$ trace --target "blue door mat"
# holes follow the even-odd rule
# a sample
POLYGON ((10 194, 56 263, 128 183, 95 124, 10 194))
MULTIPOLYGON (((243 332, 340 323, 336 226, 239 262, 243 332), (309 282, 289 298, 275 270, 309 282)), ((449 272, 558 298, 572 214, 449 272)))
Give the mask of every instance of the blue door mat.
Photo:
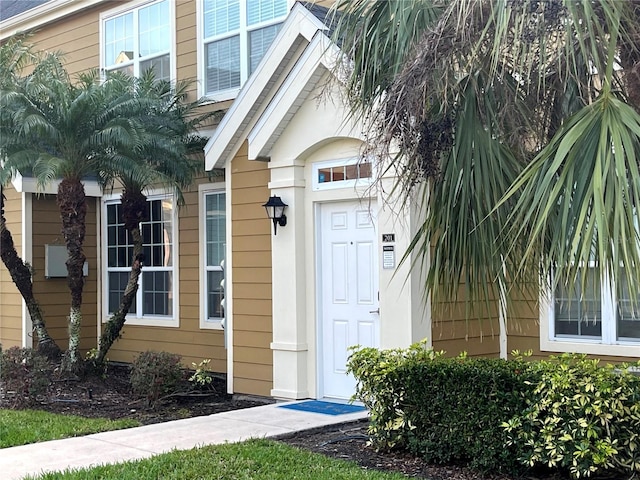
POLYGON ((366 410, 363 406, 348 404, 344 404, 313 400, 309 400, 298 403, 280 405, 279 408, 284 408, 301 411, 315 413, 330 415, 339 415, 359 412, 366 410))

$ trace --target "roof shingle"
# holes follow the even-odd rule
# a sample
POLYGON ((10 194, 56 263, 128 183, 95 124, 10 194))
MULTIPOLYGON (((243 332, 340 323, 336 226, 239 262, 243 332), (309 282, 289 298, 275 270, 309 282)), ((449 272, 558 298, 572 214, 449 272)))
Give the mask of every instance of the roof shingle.
POLYGON ((51 0, 0 0, 0 22, 6 20, 43 4, 51 0))

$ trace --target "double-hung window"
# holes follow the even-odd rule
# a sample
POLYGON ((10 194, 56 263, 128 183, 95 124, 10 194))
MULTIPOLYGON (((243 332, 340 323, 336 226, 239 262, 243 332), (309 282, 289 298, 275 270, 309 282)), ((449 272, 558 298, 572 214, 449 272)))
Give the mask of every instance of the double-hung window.
POLYGON ((143 4, 139 7, 119 12, 103 17, 102 22, 101 48, 102 52, 102 68, 106 71, 122 71, 131 75, 139 76, 148 69, 153 69, 157 79, 169 80, 171 76, 171 61, 172 27, 171 0, 161 0, 143 4))
POLYGON ((203 228, 201 240, 202 244, 203 267, 202 278, 202 289, 203 307, 201 328, 218 328, 225 315, 224 308, 224 280, 225 276, 224 263, 226 248, 226 196, 224 190, 202 188, 201 193, 201 210, 204 218, 202 222, 203 228))
POLYGON ((201 32, 204 73, 204 94, 222 99, 232 98, 248 77, 255 69, 276 36, 287 13, 287 0, 202 0, 201 9, 201 32))
MULTIPOLYGON (((177 326, 175 299, 175 211, 173 197, 169 195, 154 195, 147 200, 148 220, 140 224, 143 246, 143 266, 135 299, 128 313, 127 322, 133 324, 153 324, 171 326, 177 326)), ((106 290, 105 301, 107 314, 110 315, 117 310, 129 280, 133 251, 133 242, 124 224, 122 206, 118 199, 105 202, 105 225, 104 246, 106 261, 106 290)))
POLYGON ((632 355, 636 350, 640 352, 640 298, 632 298, 623 275, 619 280, 623 282, 622 288, 616 288, 607 281, 602 281, 597 276, 595 269, 589 268, 587 272, 587 280, 584 285, 561 285, 557 287, 548 306, 547 312, 543 312, 543 328, 547 328, 548 332, 541 331, 541 345, 543 349, 554 351, 571 351, 585 353, 621 355, 632 355))

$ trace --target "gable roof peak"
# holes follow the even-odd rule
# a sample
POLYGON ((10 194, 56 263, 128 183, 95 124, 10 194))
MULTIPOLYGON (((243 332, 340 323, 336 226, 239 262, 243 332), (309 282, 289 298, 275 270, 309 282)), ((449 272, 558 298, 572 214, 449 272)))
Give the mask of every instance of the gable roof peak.
POLYGON ((238 151, 242 136, 246 134, 257 117, 258 112, 264 108, 272 98, 274 85, 287 76, 292 66, 291 62, 299 55, 301 45, 308 47, 316 35, 321 35, 329 42, 326 34, 329 30, 325 22, 329 10, 323 7, 313 6, 300 2, 296 2, 279 32, 256 69, 245 84, 204 148, 206 169, 219 168, 238 151))

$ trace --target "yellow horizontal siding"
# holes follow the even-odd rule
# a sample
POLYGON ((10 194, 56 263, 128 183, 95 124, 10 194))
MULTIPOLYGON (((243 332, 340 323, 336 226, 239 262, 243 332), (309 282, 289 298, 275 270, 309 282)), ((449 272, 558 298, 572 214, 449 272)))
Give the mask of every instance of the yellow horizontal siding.
POLYGON ((78 13, 39 28, 30 40, 38 50, 53 51, 58 51, 64 54, 63 60, 66 68, 72 76, 90 69, 99 68, 99 12, 102 7, 98 6, 78 13))
MULTIPOLYGON (((4 349, 22 345, 22 298, 4 264, 0 264, 0 343, 4 349)), ((5 211, 6 227, 11 233, 18 254, 22 256, 22 202, 21 195, 10 185, 2 189, 5 196, 5 211)))
POLYGON ((272 332, 272 324, 270 316, 260 315, 245 315, 234 313, 234 330, 239 330, 261 332, 272 332))
POLYGON ((261 205, 270 195, 267 185, 269 180, 269 172, 266 163, 247 160, 247 147, 246 142, 231 163, 232 172, 231 185, 233 256, 233 294, 234 392, 269 396, 272 385, 272 353, 270 347, 272 336, 271 271, 271 247, 270 224, 261 205))
POLYGON ((271 266, 271 255, 267 252, 258 250, 256 251, 233 252, 233 262, 234 268, 263 268, 271 266))
POLYGON ((242 377, 234 375, 234 391, 238 393, 246 393, 261 396, 271 396, 272 380, 262 380, 242 377))
MULTIPOLYGON (((264 218, 245 220, 240 220, 234 221, 234 236, 247 236, 249 237, 253 235, 257 236, 264 235, 268 235, 270 239, 270 229, 272 228, 272 224, 266 216, 265 213, 264 218)), ((268 191, 265 201, 268 196, 269 192, 268 191)))
POLYGON ((271 284, 272 279, 271 268, 270 266, 262 268, 256 268, 258 267, 241 269, 237 270, 234 267, 234 285, 240 283, 271 284))
POLYGON ((234 298, 239 299, 244 299, 271 300, 272 293, 271 284, 263 284, 255 283, 251 284, 239 283, 234 285, 234 298))
MULTIPOLYGON (((6 198, 4 205, 6 224, 6 228, 10 231, 18 255, 22 255, 22 196, 10 185, 2 189, 6 198)), ((0 303, 0 309, 5 305, 21 305, 21 298, 17 289, 13 283, 9 273, 2 263, 0 267, 0 294, 2 294, 2 303, 0 303)))
POLYGON ((271 340, 271 332, 267 331, 243 330, 234 329, 234 343, 238 345, 242 345, 246 347, 256 348, 260 348, 270 344, 271 340))
POLYGON ((444 350, 447 356, 456 356, 463 352, 467 352, 468 356, 473 357, 484 357, 495 358, 499 357, 499 344, 497 338, 485 337, 482 340, 475 338, 467 340, 461 340, 457 339, 451 340, 438 340, 433 342, 433 348, 436 350, 444 350))
MULTIPOLYGON (((69 313, 70 296, 66 278, 45 278, 45 244, 65 245, 61 233, 61 223, 55 195, 43 195, 34 198, 32 203, 33 233, 33 243, 34 291, 43 311, 45 323, 52 338, 64 349, 68 344, 67 317, 69 313)), ((82 321, 80 347, 82 351, 97 347, 97 268, 96 203, 94 198, 87 198, 87 217, 84 249, 89 268, 89 274, 85 279, 85 285, 83 290, 82 321)))
POLYGON ((488 319, 477 320, 477 319, 463 320, 443 321, 433 325, 433 339, 453 339, 482 338, 488 336, 495 336, 499 335, 499 325, 496 319, 492 320, 488 319))
POLYGON ((261 300, 257 299, 248 299, 238 298, 234 296, 234 307, 233 309, 234 315, 262 315, 270 318, 272 313, 272 306, 271 299, 265 299, 261 300))

